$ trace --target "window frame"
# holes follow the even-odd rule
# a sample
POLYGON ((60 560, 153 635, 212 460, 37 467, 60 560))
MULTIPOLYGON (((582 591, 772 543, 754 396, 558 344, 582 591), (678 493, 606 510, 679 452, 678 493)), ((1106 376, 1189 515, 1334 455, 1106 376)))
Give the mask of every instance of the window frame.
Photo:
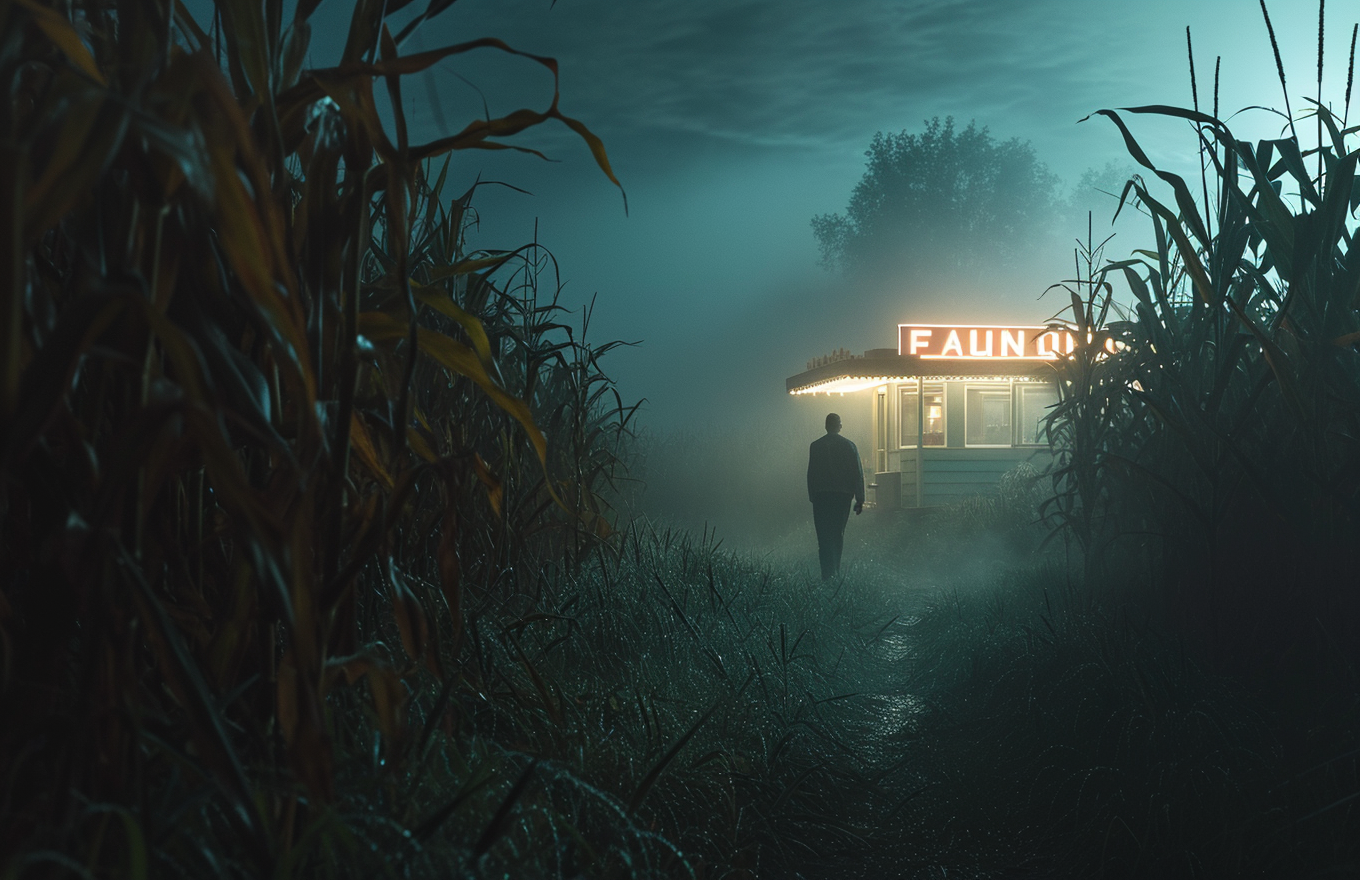
POLYGON ((1004 382, 995 381, 985 382, 967 382, 963 383, 964 423, 964 447, 978 449, 990 448, 995 449, 1013 448, 1016 444, 1016 420, 1015 416, 1016 396, 1014 392, 1015 383, 1008 380, 1004 382), (1005 411, 1007 415, 1006 432, 1006 442, 998 443, 976 443, 970 441, 972 422, 972 408, 970 404, 971 394, 974 390, 1004 392, 1006 398, 1005 411))
POLYGON ((919 413, 919 398, 921 382, 918 378, 899 384, 897 397, 898 409, 898 417, 897 421, 899 449, 916 449, 919 436, 919 431, 907 432, 906 420, 909 412, 914 419, 919 413), (907 402, 909 396, 912 400, 909 407, 907 402))
POLYGON ((886 386, 880 386, 875 392, 875 468, 877 473, 886 473, 888 468, 889 412, 887 390, 886 386))
POLYGON ((1044 447, 1051 444, 1039 438, 1037 422, 1035 440, 1027 441, 1021 440, 1021 432, 1023 428, 1021 417, 1024 411, 1021 399, 1024 393, 1029 391, 1046 392, 1049 396, 1050 402, 1044 406, 1045 411, 1059 401, 1058 389, 1051 383, 1047 382, 1014 382, 1016 391, 1013 396, 1014 418, 1013 429, 1014 445, 1018 447, 1044 447))
POLYGON ((906 402, 908 396, 915 398, 912 408, 919 415, 924 415, 922 406, 919 402, 921 394, 938 392, 941 410, 941 423, 940 442, 936 444, 924 444, 925 448, 945 448, 948 443, 949 420, 947 410, 947 383, 943 381, 927 383, 918 378, 909 383, 902 383, 899 388, 897 400, 898 412, 897 424, 899 449, 918 449, 917 440, 923 435, 919 428, 916 434, 908 438, 905 431, 904 416, 908 408, 906 402))

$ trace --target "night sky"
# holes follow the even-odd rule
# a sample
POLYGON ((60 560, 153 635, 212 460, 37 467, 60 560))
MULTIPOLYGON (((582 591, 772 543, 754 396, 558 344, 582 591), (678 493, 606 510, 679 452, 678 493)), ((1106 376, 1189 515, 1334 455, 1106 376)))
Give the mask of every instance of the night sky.
MULTIPOLYGON (((842 347, 855 351, 893 345, 898 321, 1043 322, 1063 305, 1043 288, 1072 274, 1071 248, 1043 256, 1010 284, 986 290, 919 290, 905 277, 899 290, 855 290, 821 266, 809 219, 843 209, 863 171, 864 151, 875 131, 917 131, 934 115, 987 126, 998 140, 1020 137, 1071 187, 1084 170, 1115 162, 1132 169, 1115 126, 1103 119, 1077 122, 1099 108, 1158 103, 1191 105, 1185 27, 1192 28, 1201 107, 1211 109, 1215 57, 1222 55, 1221 106, 1224 116, 1252 104, 1284 106, 1257 0, 1098 2, 1094 0, 838 0, 558 0, 462 0, 403 47, 407 52, 480 36, 497 36, 525 51, 556 57, 561 65, 561 108, 601 135, 629 198, 627 216, 619 192, 595 169, 584 145, 561 126, 543 127, 519 139, 556 159, 550 164, 522 154, 461 154, 454 166, 463 179, 502 179, 533 193, 483 190, 477 245, 509 248, 537 236, 559 259, 567 304, 597 301, 588 339, 640 341, 603 362, 627 399, 647 398, 643 423, 667 428, 793 411, 782 384, 812 357, 842 347)), ((460 126, 486 102, 493 114, 548 104, 552 82, 541 67, 484 51, 444 66, 405 93, 418 128, 431 135, 460 126), (440 113, 429 112, 429 96, 437 95, 440 113)), ((1317 7, 1276 1, 1271 7, 1296 114, 1316 89, 1317 7)), ((1186 174, 1196 167, 1190 128, 1142 119, 1134 127, 1154 159, 1186 174)), ((1351 22, 1334 15, 1327 30, 1328 101, 1341 102, 1351 22)), ((1120 257, 1148 242, 1145 224, 1121 224, 1106 256, 1120 257)), ((1280 119, 1254 110, 1232 120, 1239 135, 1275 136, 1280 119)), ((1095 201, 1097 234, 1108 233, 1113 200, 1095 201)))

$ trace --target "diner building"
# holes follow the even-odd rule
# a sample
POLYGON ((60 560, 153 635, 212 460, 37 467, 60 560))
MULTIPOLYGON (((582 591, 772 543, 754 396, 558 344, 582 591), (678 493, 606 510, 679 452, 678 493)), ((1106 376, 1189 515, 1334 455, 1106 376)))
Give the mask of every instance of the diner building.
POLYGON ((1025 461, 1041 469, 1050 464, 1052 452, 1040 429, 1045 410, 1057 402, 1055 360, 1075 350, 1074 335, 1061 328, 1033 326, 901 324, 896 349, 874 349, 857 356, 843 350, 808 362, 807 370, 786 380, 789 395, 850 395, 862 401, 871 420, 872 444, 860 450, 873 503, 884 508, 926 508, 951 503, 972 495, 993 493, 1001 476, 1025 461))

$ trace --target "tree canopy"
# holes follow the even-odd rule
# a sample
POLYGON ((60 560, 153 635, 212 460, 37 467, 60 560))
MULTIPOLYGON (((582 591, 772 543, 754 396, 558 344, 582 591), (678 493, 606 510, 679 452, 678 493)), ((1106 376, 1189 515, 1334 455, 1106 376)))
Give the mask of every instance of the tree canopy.
POLYGON ((852 273, 906 270, 916 274, 972 274, 1014 263, 1030 247, 1049 238, 1058 197, 1059 179, 1037 157, 1030 143, 1015 138, 1002 142, 972 121, 962 131, 956 129, 952 116, 942 121, 937 117, 926 122, 922 133, 876 133, 866 153, 867 169, 853 191, 845 213, 818 215, 811 221, 826 266, 852 273))

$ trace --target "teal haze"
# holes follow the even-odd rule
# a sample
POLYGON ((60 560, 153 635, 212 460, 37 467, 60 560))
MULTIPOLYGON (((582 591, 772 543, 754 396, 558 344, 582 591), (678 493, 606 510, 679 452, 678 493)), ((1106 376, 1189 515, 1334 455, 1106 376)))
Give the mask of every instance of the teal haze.
MULTIPOLYGON (((488 35, 561 63, 561 109, 601 135, 627 194, 627 215, 620 193, 596 170, 584 145, 564 128, 535 130, 522 140, 555 161, 509 152, 458 155, 454 168, 461 180, 503 180, 532 194, 487 186, 478 199, 483 215, 473 243, 508 248, 536 238, 554 252, 571 306, 596 301, 590 339, 639 341, 605 360, 626 399, 647 398, 641 421, 659 427, 790 417, 815 437, 825 405, 789 401, 782 380, 824 352, 892 346, 898 321, 1041 322, 1063 305, 1044 288, 1071 275, 1071 242, 1086 224, 1066 217, 1061 247, 1035 257, 1006 281, 972 289, 914 285, 911 276, 877 289, 856 289, 821 267, 810 218, 842 210, 863 171, 863 153, 875 131, 918 131, 931 116, 978 122, 999 139, 1026 139, 1069 191, 1088 168, 1131 167, 1116 128, 1103 118, 1077 122, 1096 109, 1158 103, 1191 105, 1185 28, 1192 28, 1200 107, 1212 110, 1215 59, 1222 55, 1220 103, 1224 115, 1251 104, 1284 106, 1257 0, 1099 3, 1088 0, 839 0, 693 0, 687 3, 650 0, 463 0, 419 33, 403 52, 488 35)), ((552 80, 543 67, 486 51, 440 66, 404 92, 416 125, 427 137, 460 127, 486 104, 494 115, 522 106, 546 108, 552 80)), ((1272 9, 1296 113, 1315 90, 1317 7, 1276 1, 1272 9)), ((1155 160, 1189 175, 1197 167, 1189 128, 1137 120, 1134 128, 1155 160)), ((1351 23, 1328 22, 1329 96, 1342 95, 1351 23)), ((1146 243, 1144 225, 1123 222, 1106 253, 1114 258, 1146 243)), ((1255 110, 1233 119, 1244 135, 1275 136, 1280 119, 1255 110)), ((1097 239, 1109 234, 1113 200, 1090 194, 1097 239)), ((846 436, 856 437, 857 404, 845 401, 846 436)))

